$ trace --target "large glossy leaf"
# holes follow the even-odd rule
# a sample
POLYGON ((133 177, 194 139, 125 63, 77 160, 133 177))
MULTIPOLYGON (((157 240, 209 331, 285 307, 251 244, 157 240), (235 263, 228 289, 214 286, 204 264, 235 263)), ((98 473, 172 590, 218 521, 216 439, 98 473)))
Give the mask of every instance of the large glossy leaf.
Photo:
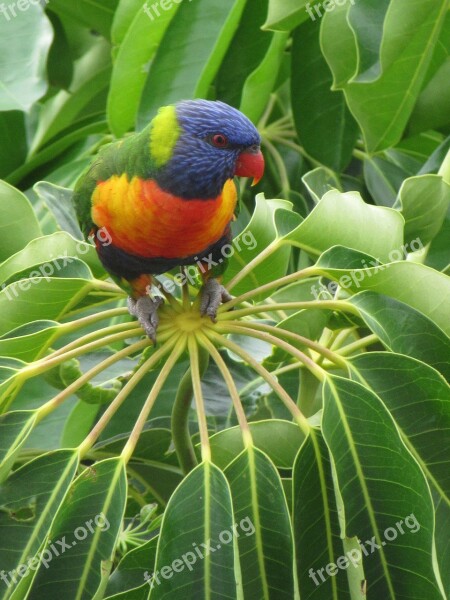
POLYGON ((219 0, 199 0, 194 3, 182 2, 164 37, 164 42, 160 47, 151 66, 144 89, 138 116, 138 128, 144 128, 155 114, 159 107, 180 100, 205 95, 219 68, 220 63, 237 28, 240 16, 245 4, 245 0, 235 0, 232 6, 219 0))
POLYGON ((105 460, 86 469, 75 481, 66 500, 62 505, 52 525, 51 540, 64 540, 69 547, 65 547, 65 552, 55 555, 49 541, 45 548, 50 556, 51 565, 48 569, 41 563, 32 585, 29 598, 34 600, 47 599, 56 595, 89 600, 93 598, 101 582, 103 570, 108 572, 112 565, 113 553, 120 529, 126 502, 126 476, 122 458, 105 460))
POLYGON ((269 0, 269 9, 266 22, 264 25, 264 29, 271 29, 285 31, 290 31, 310 16, 306 10, 304 5, 308 4, 307 0, 269 0))
POLYGON ((5 4, 0 21, 0 111, 19 110, 28 111, 34 103, 45 94, 47 87, 45 76, 46 60, 53 36, 53 31, 49 20, 39 3, 34 2, 23 5, 11 3, 5 4))
POLYGON ((343 531, 347 537, 358 536, 365 550, 363 561, 366 576, 373 596, 394 599, 401 597, 419 597, 442 600, 433 566, 433 545, 434 523, 431 495, 422 471, 403 443, 389 413, 377 396, 357 383, 337 377, 329 377, 324 387, 324 406, 322 426, 323 434, 333 460, 338 491, 343 503, 341 522, 343 531), (409 577, 403 576, 406 569, 409 577))
POLYGON ((5 182, 0 182, 0 261, 4 260, 22 248, 30 241, 41 234, 38 223, 28 199, 20 192, 5 182))
POLYGON ((151 575, 153 571, 155 561, 158 538, 154 537, 149 541, 134 549, 127 553, 122 559, 108 581, 108 585, 105 591, 105 598, 113 598, 116 594, 125 593, 129 593, 140 588, 145 584, 145 593, 142 598, 147 598, 149 590, 149 586, 145 581, 145 574, 151 575))
MULTIPOLYGON (((369 73, 364 73, 358 78, 354 78, 357 70, 357 46, 354 41, 359 39, 359 32, 354 30, 344 16, 353 7, 348 3, 325 14, 322 21, 322 50, 335 78, 334 86, 344 91, 349 108, 361 127, 368 152, 375 152, 393 145, 399 141, 408 121, 419 93, 446 15, 447 1, 425 0, 415 3, 413 12, 408 0, 392 0, 384 21, 378 16, 373 19, 377 25, 377 38, 380 39, 380 28, 382 28, 382 39, 380 52, 381 74, 377 79, 378 67, 373 68, 373 49, 378 43, 373 44, 368 60, 363 61, 363 66, 369 73), (378 110, 381 101, 383 105, 383 111, 378 110)), ((386 3, 363 2, 366 6, 371 5, 376 15, 386 12, 386 3)), ((360 20, 361 29, 373 40, 373 30, 367 30, 364 20, 360 20)), ((362 38, 361 45, 368 46, 362 38)))
MULTIPOLYGON (((144 3, 151 15, 144 13, 143 1, 139 0, 139 9, 136 13, 122 41, 115 59, 108 99, 108 120, 111 128, 116 136, 122 136, 134 123, 149 69, 150 62, 156 52, 161 41, 170 23, 181 3, 173 3, 168 10, 161 11, 157 17, 148 4, 144 3)), ((116 24, 120 26, 120 20, 116 24)))
POLYGON ((12 572, 14 579, 10 577, 8 588, 4 584, 4 580, 0 585, 0 599, 5 600, 10 599, 16 586, 27 588, 39 564, 39 559, 34 557, 48 536, 53 519, 68 491, 77 468, 78 456, 76 451, 60 450, 49 453, 30 462, 14 472, 7 481, 0 485, 0 553, 1 562, 6 572, 12 572))
MULTIPOLYGON (((335 564, 344 553, 343 542, 340 538, 340 530, 332 472, 328 450, 322 437, 318 431, 312 431, 299 451, 294 465, 293 482, 293 524, 297 574, 300 594, 302 599, 310 599, 328 598, 333 600, 350 598, 346 571, 341 565, 346 565, 348 569, 354 570, 357 563, 354 559, 350 564, 349 558, 340 561, 340 568, 336 572, 335 576, 330 577, 326 570, 326 565, 335 564)), ((360 588, 360 582, 358 582, 358 592, 360 588)))
POLYGON ((36 413, 33 411, 17 411, 1 415, 0 420, 1 443, 0 450, 0 482, 6 479, 13 465, 17 455, 36 423, 36 413))
POLYGON ((450 184, 439 175, 428 174, 410 178, 404 181, 399 193, 399 203, 401 207, 401 211, 405 219, 405 241, 409 242, 418 237, 425 246, 437 235, 442 226, 450 204, 450 184), (429 203, 432 197, 433 202, 429 203))
POLYGON ((450 351, 450 339, 438 326, 420 312, 394 299, 371 292, 363 292, 351 298, 350 302, 356 306, 368 326, 378 335, 380 340, 392 351, 401 354, 414 357, 432 366, 439 371, 450 381, 450 367, 448 359, 450 351))
POLYGON ((158 544, 156 563, 152 589, 150 595, 151 600, 159 600, 169 597, 174 600, 183 600, 187 597, 194 597, 203 600, 218 598, 237 599, 236 583, 234 574, 233 515, 229 487, 223 474, 217 467, 208 462, 201 464, 189 473, 174 493, 165 512, 158 544))
MULTIPOLYGON (((304 437, 297 425, 287 421, 272 419, 265 421, 253 422, 249 424, 254 442, 256 448, 264 452, 278 468, 287 469, 292 468, 295 457, 304 437)), ((244 446, 242 439, 242 434, 239 427, 233 427, 219 432, 211 437, 211 444, 212 458, 215 464, 221 468, 225 468, 243 452, 244 446)))
MULTIPOLYGON (((256 207, 250 222, 244 230, 233 242, 234 252, 230 259, 228 267, 224 277, 225 282, 230 280, 241 271, 243 267, 280 236, 276 220, 277 214, 285 214, 289 212, 295 218, 295 214, 291 212, 292 204, 284 200, 266 200, 262 194, 256 197, 256 207)), ((276 278, 285 275, 288 264, 290 250, 286 247, 278 250, 254 269, 249 276, 239 283, 234 289, 233 294, 243 293, 276 278)))
POLYGON ((446 503, 450 505, 450 461, 446 449, 450 444, 450 387, 436 371, 427 365, 409 357, 390 353, 369 352, 350 359, 357 375, 364 385, 369 385, 382 400, 392 415, 408 448, 418 461, 422 469, 429 479, 431 487, 435 489, 446 503), (440 442, 436 443, 437 434, 440 442))
POLYGON ((308 20, 294 32, 292 52, 291 91, 293 115, 299 139, 307 152, 322 164, 338 172, 343 170, 351 160, 353 148, 358 134, 357 124, 348 110, 343 93, 331 90, 332 78, 329 68, 321 53, 319 41, 319 22, 308 20))
POLYGON ((68 17, 75 22, 80 22, 86 26, 100 33, 105 37, 109 38, 115 9, 118 4, 119 0, 97 0, 93 2, 89 0, 77 0, 74 2, 68 3, 63 0, 52 0, 51 5, 51 9, 63 17, 68 17))
POLYGON ((394 249, 401 248, 403 235, 403 220, 398 212, 384 207, 377 207, 366 204, 357 192, 341 193, 335 189, 326 193, 318 204, 303 222, 296 228, 285 236, 284 240, 303 249, 313 255, 317 255, 335 245, 343 245, 377 257, 384 261, 394 249))
POLYGON ((243 597, 283 600, 290 600, 294 597, 293 565, 293 547, 291 527, 288 510, 280 478, 274 466, 264 453, 253 447, 248 447, 227 467, 225 473, 230 484, 236 521, 240 525, 235 529, 238 533, 237 542, 241 564, 243 597), (277 526, 273 527, 275 521, 277 526))
MULTIPOLYGON (((337 280, 343 289, 356 293, 362 290, 377 292, 404 303, 421 312, 435 323, 448 335, 450 331, 449 306, 441 300, 448 296, 450 288, 450 278, 426 266, 409 261, 389 262, 384 265, 379 263, 373 258, 348 249, 335 247, 322 255, 316 265, 323 274, 337 280), (433 295, 428 291, 433 289, 433 295)), ((396 250, 397 255, 391 253, 391 259, 400 259, 400 251, 396 250)))

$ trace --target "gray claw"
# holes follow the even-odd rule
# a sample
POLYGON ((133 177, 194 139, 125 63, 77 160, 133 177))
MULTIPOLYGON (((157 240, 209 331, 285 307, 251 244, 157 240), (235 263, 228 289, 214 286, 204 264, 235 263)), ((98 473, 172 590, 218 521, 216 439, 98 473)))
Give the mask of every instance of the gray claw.
POLYGON ((156 344, 156 332, 159 321, 158 312, 157 313, 159 306, 163 303, 163 299, 159 297, 153 299, 148 296, 144 296, 135 300, 129 296, 127 300, 128 310, 132 316, 136 317, 150 339, 156 344))
POLYGON ((212 278, 207 280, 201 291, 201 298, 200 311, 202 316, 208 315, 214 323, 216 322, 217 310, 221 303, 230 301, 232 297, 226 289, 215 279, 212 278))

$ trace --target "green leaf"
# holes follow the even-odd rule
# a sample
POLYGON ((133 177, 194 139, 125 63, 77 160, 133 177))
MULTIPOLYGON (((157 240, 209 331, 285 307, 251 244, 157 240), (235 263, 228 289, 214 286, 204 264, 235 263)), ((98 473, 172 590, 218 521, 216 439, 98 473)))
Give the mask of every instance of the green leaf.
MULTIPOLYGON (((295 553, 298 582, 301 598, 318 598, 319 588, 321 596, 335 600, 348 597, 348 584, 345 570, 339 568, 335 576, 330 577, 324 568, 329 564, 336 564, 337 559, 343 555, 343 540, 339 538, 340 530, 332 472, 328 450, 320 433, 313 430, 300 449, 294 465, 293 482, 293 525, 295 545, 295 553)), ((353 564, 347 568, 354 569, 353 564)), ((340 564, 346 564, 341 559, 340 564)), ((347 566, 349 561, 347 556, 347 566)))
POLYGON ((25 113, 16 110, 12 111, 0 112, 0 138, 2 141, 0 148, 0 178, 6 177, 11 172, 25 162, 27 154, 27 140, 25 124, 25 113))
POLYGON ((421 597, 442 600, 433 567, 433 539, 434 529, 433 508, 429 489, 421 469, 404 445, 390 415, 380 400, 371 392, 359 384, 339 377, 328 377, 324 387, 324 404, 322 430, 335 467, 337 492, 343 500, 342 529, 347 537, 358 536, 368 554, 363 560, 367 580, 371 582, 372 593, 375 597, 395 599, 399 597, 421 597), (378 546, 369 546, 369 540, 373 540, 378 546), (403 576, 406 569, 409 577, 403 576))
POLYGON ((358 127, 348 109, 342 91, 331 91, 332 76, 320 49, 319 36, 319 23, 308 20, 294 32, 292 51, 291 92, 293 115, 299 139, 308 154, 324 165, 338 172, 343 171, 350 161, 358 133, 358 127))
MULTIPOLYGON (((181 4, 173 3, 168 10, 163 10, 158 18, 151 12, 150 3, 145 4, 150 11, 152 18, 145 13, 142 0, 140 0, 138 10, 125 34, 115 58, 108 99, 108 121, 112 130, 117 137, 123 136, 134 123, 147 77, 150 62, 157 50, 166 32, 169 25, 181 4)), ((117 20, 118 28, 121 22, 117 20)))
POLYGON ((302 181, 315 203, 318 203, 323 196, 330 190, 338 190, 342 191, 342 187, 340 182, 334 172, 324 167, 319 167, 311 171, 309 171, 302 177, 302 181))
POLYGON ((158 600, 169 597, 174 600, 183 600, 189 596, 201 600, 211 598, 211 590, 220 590, 221 597, 225 599, 237 599, 236 583, 234 571, 233 516, 229 486, 222 472, 211 463, 201 463, 184 479, 171 498, 165 512, 158 544, 155 572, 151 594, 152 600, 158 600))
POLYGON ((19 110, 27 112, 36 101, 44 95, 47 89, 45 74, 47 56, 53 39, 53 30, 49 20, 40 5, 34 2, 26 5, 25 12, 21 3, 19 12, 19 5, 12 3, 5 5, 0 22, 0 111, 19 110))
POLYGON ((263 29, 287 31, 290 31, 302 22, 310 17, 304 6, 308 4, 307 0, 269 0, 269 9, 266 22, 263 27, 263 29))
POLYGON ((391 353, 369 352, 352 358, 351 362, 362 384, 371 388, 381 399, 393 417, 410 452, 414 456, 429 480, 431 487, 435 489, 445 502, 450 505, 450 461, 446 450, 450 444, 450 387, 436 371, 427 365, 407 356, 396 355, 391 353))
MULTIPOLYGON (((140 589, 146 573, 151 575, 153 571, 155 561, 158 538, 154 537, 149 541, 137 548, 133 549, 124 556, 112 574, 108 581, 108 585, 105 591, 105 598, 115 598, 117 594, 128 592, 140 589)), ((142 597, 147 599, 149 588, 148 583, 145 588, 146 594, 142 597)))
POLYGON ((272 598, 291 600, 294 596, 294 586, 292 565, 293 561, 293 541, 289 513, 280 478, 274 466, 266 455, 255 447, 248 447, 227 467, 225 474, 230 484, 236 521, 240 525, 235 529, 241 565, 243 597, 254 598, 272 598))
MULTIPOLYGON (((256 199, 256 204, 254 212, 250 221, 242 233, 234 239, 233 244, 234 252, 230 259, 229 264, 224 276, 224 281, 229 281, 241 271, 243 267, 259 254, 265 248, 279 237, 279 231, 277 221, 277 215, 289 213, 294 219, 297 215, 292 212, 292 204, 284 200, 266 200, 262 194, 257 194, 256 199)), ((233 293, 237 295, 264 284, 286 274, 290 252, 288 247, 277 249, 269 258, 256 267, 251 273, 233 288, 233 293)))
POLYGON ((270 95, 274 88, 282 62, 285 53, 285 49, 288 38, 288 34, 276 32, 273 36, 269 47, 265 56, 258 66, 247 78, 242 90, 240 109, 251 120, 255 123, 259 121, 267 105, 270 95))
POLYGON ((54 321, 35 321, 23 325, 11 331, 0 338, 0 356, 7 356, 19 359, 26 362, 31 362, 41 355, 45 349, 49 347, 54 339, 58 337, 58 330, 61 328, 60 324, 54 321))
POLYGON ((111 40, 114 45, 120 45, 122 42, 136 15, 142 11, 144 2, 141 0, 119 0, 114 16, 111 32, 111 40))
POLYGON ((0 482, 6 479, 14 463, 16 457, 36 424, 37 417, 35 411, 16 411, 0 415, 0 422, 1 441, 0 452, 0 482))
POLYGON ((56 221, 61 229, 70 234, 77 240, 83 240, 84 237, 80 229, 72 201, 73 191, 51 183, 42 181, 35 184, 33 188, 36 193, 42 200, 54 216, 56 221))
MULTIPOLYGON (((277 468, 286 469, 292 468, 298 449, 304 440, 304 436, 298 426, 290 422, 277 419, 272 419, 265 421, 251 422, 249 425, 255 447, 265 453, 277 468)), ((225 468, 243 452, 244 446, 242 439, 242 434, 239 427, 231 427, 217 433, 211 437, 210 442, 213 462, 220 468, 225 468)))
POLYGON ((450 366, 447 359, 450 354, 450 338, 428 318, 419 312, 404 303, 369 291, 357 294, 348 301, 357 307, 367 325, 391 351, 418 359, 432 366, 440 372, 450 381, 450 366))
POLYGON ((403 220, 398 212, 384 207, 377 207, 366 204, 358 192, 341 193, 335 190, 328 191, 304 221, 296 228, 284 237, 283 240, 301 248, 313 255, 318 255, 335 245, 342 245, 378 257, 384 261, 394 249, 400 248, 403 240, 403 220))
MULTIPOLYGON (((425 78, 447 11, 447 2, 443 0, 424 0, 416 4, 414 11, 409 11, 410 3, 406 0, 392 0, 383 23, 377 18, 378 27, 382 26, 383 34, 380 51, 381 73, 379 77, 369 69, 369 76, 356 77, 358 31, 354 31, 344 17, 352 6, 346 4, 340 9, 325 14, 322 21, 322 50, 334 76, 334 87, 344 91, 349 109, 358 122, 362 130, 367 150, 372 153, 395 145, 400 139, 409 119, 425 78), (381 102, 384 110, 378 110, 381 102)), ((377 12, 384 12, 385 4, 377 3, 374 7, 377 12)), ((373 49, 369 61, 363 61, 363 69, 373 61, 373 49)), ((361 28, 371 36, 370 30, 361 20, 361 28)), ((364 38, 360 45, 366 45, 364 38)))
MULTIPOLYGON (((0 585, 0 599, 5 600, 11 598, 14 590, 28 588, 35 571, 39 564, 39 560, 35 555, 48 538, 53 519, 69 489, 78 464, 78 455, 76 451, 66 450, 59 450, 44 455, 29 462, 12 474, 9 479, 0 486, 0 539, 8 544, 0 546, 0 560, 10 577, 12 572, 18 585, 6 588, 3 581, 0 585)), ((10 578, 9 583, 14 583, 14 579, 10 578)), ((53 540, 62 540, 54 537, 53 540)))
POLYGON ((409 178, 404 181, 399 193, 399 203, 401 207, 401 211, 405 219, 405 241, 409 243, 415 238, 419 237, 424 246, 428 244, 439 232, 444 222, 450 203, 450 185, 439 175, 428 174, 409 178), (429 202, 432 197, 433 203, 429 202))
POLYGON ((244 0, 235 0, 231 8, 228 4, 218 0, 197 0, 193 3, 184 2, 180 5, 164 37, 163 44, 159 47, 148 74, 137 119, 139 129, 145 127, 156 113, 157 109, 161 106, 181 100, 202 96, 206 93, 216 74, 229 43, 238 25, 238 21, 244 7, 244 0))
POLYGON ((367 187, 372 197, 377 205, 384 206, 393 207, 395 203, 400 188, 407 175, 404 169, 395 164, 391 161, 379 156, 368 157, 364 161, 364 179, 367 187))
MULTIPOLYGON (((408 261, 390 262, 386 264, 380 264, 372 258, 357 252, 347 249, 335 247, 322 255, 316 265, 322 274, 337 280, 340 286, 347 291, 355 293, 362 290, 374 291, 404 303, 417 310, 433 321, 446 333, 450 334, 449 306, 439 300, 449 295, 450 279, 446 276, 426 266, 408 261), (434 294, 429 294, 432 289, 434 294)), ((393 251, 391 255, 391 260, 398 258, 393 251)))
POLYGON ((19 191, 5 182, 0 181, 0 213, 1 217, 0 222, 0 261, 4 260, 25 246, 28 242, 41 235, 39 226, 31 206, 27 198, 19 191))
POLYGON ((238 108, 241 102, 242 90, 246 80, 253 71, 258 68, 266 53, 270 44, 272 36, 260 30, 267 13, 268 0, 260 0, 256 2, 247 2, 244 9, 238 28, 221 65, 216 79, 215 86, 218 99, 238 108), (240 59, 245 55, 245 61, 240 59))
POLYGON ((40 565, 30 591, 29 600, 39 600, 57 595, 84 600, 93 599, 101 581, 102 571, 112 559, 126 504, 126 493, 127 485, 124 464, 120 457, 99 462, 83 471, 79 477, 75 480, 67 498, 60 508, 52 524, 50 535, 52 540, 64 540, 70 545, 65 552, 56 556, 52 550, 50 542, 45 547, 51 558, 51 568, 44 568, 40 565))
POLYGON ((31 321, 40 320, 57 320, 72 307, 88 295, 94 288, 92 281, 79 279, 65 279, 51 278, 47 282, 45 278, 39 279, 33 283, 29 280, 24 280, 18 283, 13 283, 0 292, 0 336, 31 321), (47 301, 51 297, 51 302, 47 301))
POLYGON ((74 3, 68 3, 64 0, 51 0, 51 9, 59 15, 68 18, 76 23, 80 23, 102 34, 104 37, 109 38, 115 10, 118 4, 119 0, 97 0, 93 2, 90 0, 78 0, 74 3))

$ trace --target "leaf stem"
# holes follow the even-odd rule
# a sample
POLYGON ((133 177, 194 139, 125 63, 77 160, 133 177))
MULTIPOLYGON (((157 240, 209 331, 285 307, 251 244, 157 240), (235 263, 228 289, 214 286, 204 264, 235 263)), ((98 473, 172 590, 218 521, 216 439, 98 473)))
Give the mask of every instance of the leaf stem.
POLYGON ((347 356, 360 349, 364 349, 368 346, 380 342, 379 337, 375 334, 367 336, 345 346, 343 346, 337 351, 340 356, 347 356))
POLYGON ((160 391, 170 374, 178 359, 184 351, 186 346, 186 334, 180 334, 175 343, 170 355, 160 371, 135 424, 129 438, 122 451, 121 456, 126 464, 130 460, 146 422, 160 391))
POLYGON ((141 380, 159 360, 165 356, 173 347, 177 340, 171 337, 150 357, 141 365, 107 408, 91 431, 79 447, 80 456, 83 457, 88 453, 96 441, 118 409, 141 380))
POLYGON ((252 445, 252 436, 239 393, 230 371, 225 362, 216 348, 202 332, 198 332, 198 337, 199 343, 204 346, 211 356, 219 369, 226 384, 229 392, 242 434, 244 445, 246 448, 252 445))
POLYGON ((273 253, 278 249, 280 240, 276 239, 267 246, 267 247, 252 260, 239 271, 225 286, 228 291, 229 291, 260 264, 265 260, 273 253))
POLYGON ((245 316, 253 315, 265 312, 269 313, 281 310, 322 309, 327 310, 345 311, 359 316, 359 312, 353 305, 342 300, 317 300, 311 301, 256 305, 241 309, 228 312, 221 312, 218 316, 218 322, 224 322, 230 320, 239 319, 245 316))
POLYGON ((196 339, 191 335, 188 340, 188 347, 190 358, 192 383, 198 419, 201 444, 201 448, 202 460, 209 463, 211 459, 211 452, 208 432, 207 421, 201 384, 200 371, 199 351, 196 339))
POLYGON ((294 401, 284 389, 276 380, 269 371, 268 371, 261 365, 250 355, 246 352, 237 344, 212 330, 204 331, 209 338, 218 345, 227 347, 231 351, 239 356, 257 372, 275 392, 285 405, 303 432, 308 435, 310 431, 310 426, 307 420, 294 401))

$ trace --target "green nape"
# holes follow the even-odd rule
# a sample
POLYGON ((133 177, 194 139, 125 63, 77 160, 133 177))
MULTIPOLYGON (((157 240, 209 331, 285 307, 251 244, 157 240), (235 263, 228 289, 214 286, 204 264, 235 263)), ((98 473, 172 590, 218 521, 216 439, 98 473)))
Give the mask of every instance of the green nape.
POLYGON ((177 118, 175 106, 171 105, 160 108, 157 114, 152 121, 150 127, 150 155, 156 166, 160 167, 167 163, 172 156, 174 148, 181 133, 181 129, 177 118))

